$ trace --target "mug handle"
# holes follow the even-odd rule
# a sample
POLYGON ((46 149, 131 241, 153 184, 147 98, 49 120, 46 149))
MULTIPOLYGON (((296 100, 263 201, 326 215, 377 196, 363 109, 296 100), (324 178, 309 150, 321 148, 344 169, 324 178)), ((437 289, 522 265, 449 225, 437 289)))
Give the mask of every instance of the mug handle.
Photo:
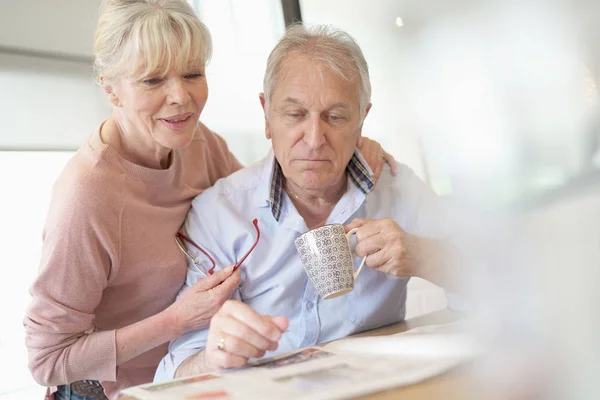
MULTIPOLYGON (((365 257, 363 257, 362 261, 356 272, 355 272, 353 276, 355 281, 356 280, 364 265, 367 257, 366 255, 365 257)), ((350 239, 352 235, 356 234, 359 228, 354 228, 349 231, 346 235, 346 239, 348 243, 349 247, 350 245, 350 239)))

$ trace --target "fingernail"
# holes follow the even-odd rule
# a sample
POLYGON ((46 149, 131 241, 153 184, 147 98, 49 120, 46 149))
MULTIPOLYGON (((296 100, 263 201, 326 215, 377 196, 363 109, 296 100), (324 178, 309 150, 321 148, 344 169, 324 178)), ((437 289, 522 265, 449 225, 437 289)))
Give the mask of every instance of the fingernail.
POLYGON ((230 273, 232 272, 234 267, 233 266, 229 266, 230 267, 226 267, 224 270, 225 272, 229 274, 230 273))

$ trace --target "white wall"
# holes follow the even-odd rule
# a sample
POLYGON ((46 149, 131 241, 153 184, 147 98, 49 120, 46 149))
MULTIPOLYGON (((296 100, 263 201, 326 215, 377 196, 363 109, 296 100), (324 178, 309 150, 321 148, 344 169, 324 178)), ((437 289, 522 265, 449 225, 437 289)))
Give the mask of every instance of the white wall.
POLYGON ((100 0, 3 0, 0 4, 0 47, 8 47, 92 57, 93 52, 93 36, 97 19, 100 0))
POLYGON ((0 103, 0 118, 4 121, 0 133, 0 149, 76 149, 100 121, 108 115, 109 109, 102 95, 91 79, 91 61, 93 50, 93 38, 100 0, 21 0, 0 2, 0 103), (24 52, 40 52, 52 55, 64 55, 87 59, 89 63, 63 61, 24 55, 24 52), (16 50, 20 55, 2 50, 16 50))
POLYGON ((91 65, 80 63, 54 60, 10 54, 0 52, 0 103, 0 118, 3 122, 0 132, 0 149, 76 149, 110 112, 107 101, 100 88, 93 82, 91 65))

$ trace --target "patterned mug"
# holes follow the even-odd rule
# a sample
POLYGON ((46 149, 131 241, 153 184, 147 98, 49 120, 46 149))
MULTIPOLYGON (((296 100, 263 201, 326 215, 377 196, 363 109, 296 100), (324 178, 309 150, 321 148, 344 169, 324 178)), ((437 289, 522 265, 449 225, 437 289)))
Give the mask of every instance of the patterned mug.
POLYGON ((307 275, 312 283, 323 299, 331 299, 346 294, 354 289, 354 283, 364 265, 366 258, 365 256, 355 273, 353 258, 350 248, 350 238, 358 229, 352 229, 346 235, 343 224, 331 224, 310 230, 297 238, 295 244, 307 275))

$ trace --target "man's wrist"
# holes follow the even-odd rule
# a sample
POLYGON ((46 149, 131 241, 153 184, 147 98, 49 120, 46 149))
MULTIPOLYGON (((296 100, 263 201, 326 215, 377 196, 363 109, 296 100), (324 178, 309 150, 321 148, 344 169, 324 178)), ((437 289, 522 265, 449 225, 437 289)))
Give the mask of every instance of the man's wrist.
POLYGON ((206 348, 204 348, 196 355, 197 371, 202 373, 207 372, 211 370, 209 367, 208 362, 206 355, 206 348))
POLYGON ((414 272, 414 276, 423 279, 430 281, 434 280, 437 275, 436 268, 439 268, 439 262, 440 254, 439 242, 433 239, 413 236, 414 242, 413 246, 415 252, 414 257, 415 261, 414 272))
POLYGON ((419 238, 418 253, 416 266, 416 270, 414 276, 424 279, 437 285, 447 290, 461 292, 463 284, 462 280, 463 278, 460 273, 460 266, 463 261, 458 250, 453 246, 443 241, 429 238, 419 238))
POLYGON ((174 378, 181 378, 190 376, 197 375, 210 371, 207 364, 206 357, 205 349, 202 350, 184 360, 179 366, 174 374, 174 378))

